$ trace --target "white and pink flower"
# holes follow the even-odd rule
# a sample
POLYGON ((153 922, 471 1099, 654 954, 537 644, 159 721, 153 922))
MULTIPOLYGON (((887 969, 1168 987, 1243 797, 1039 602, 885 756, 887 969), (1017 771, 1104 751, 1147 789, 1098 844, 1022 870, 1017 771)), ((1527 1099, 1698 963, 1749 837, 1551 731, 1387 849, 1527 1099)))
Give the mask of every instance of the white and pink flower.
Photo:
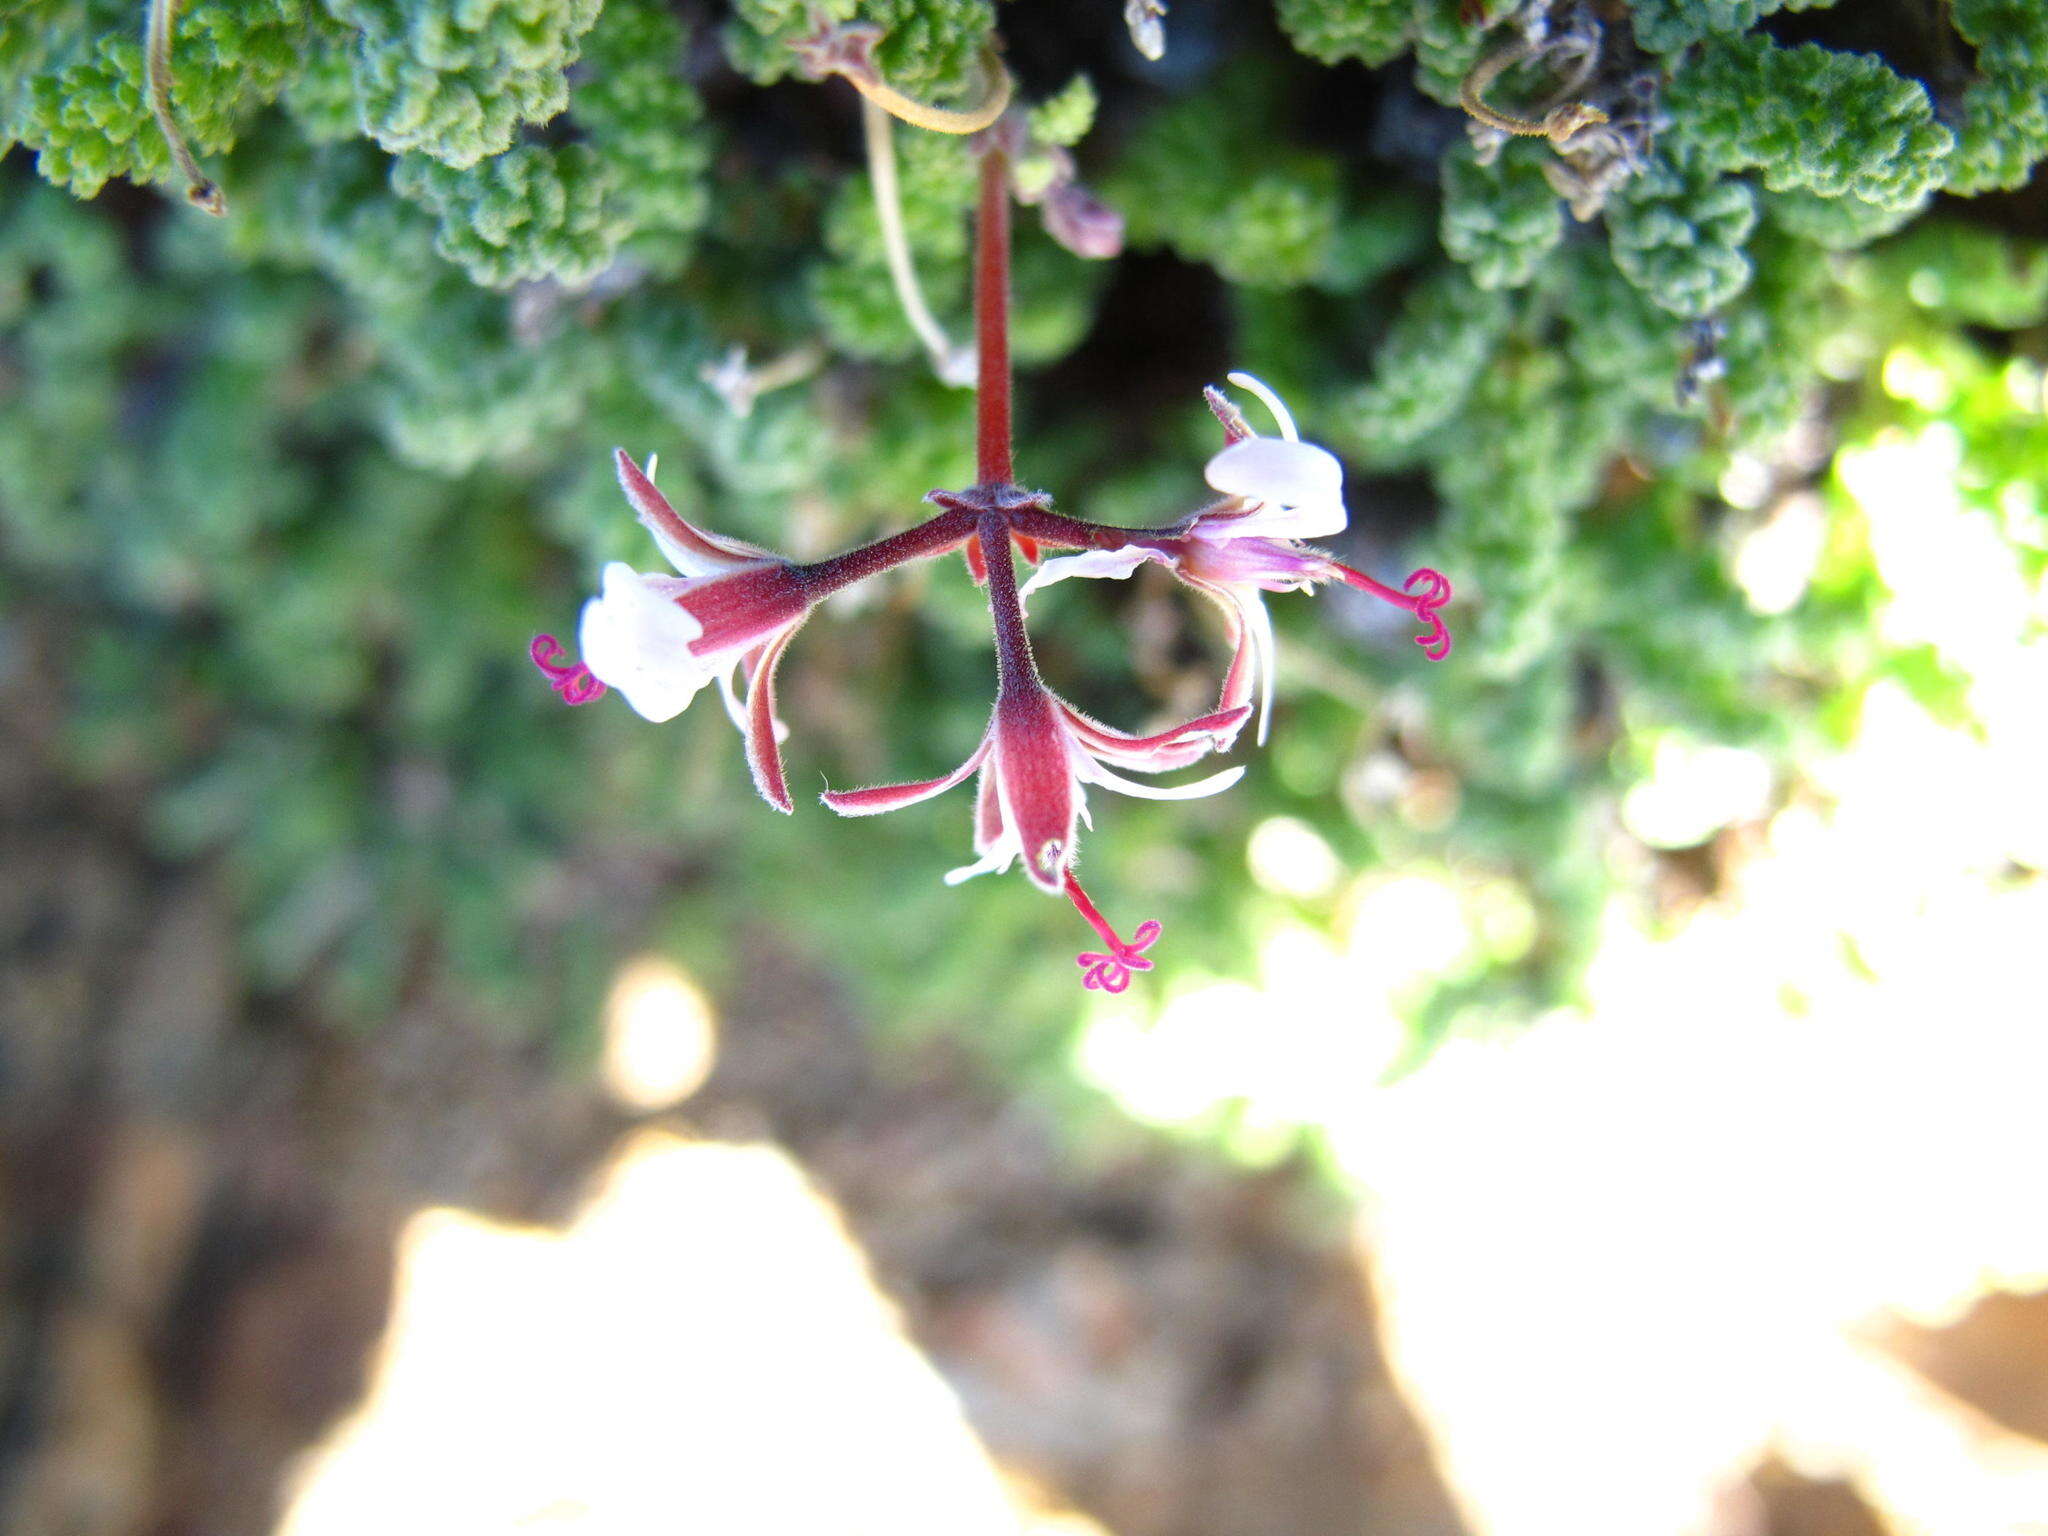
POLYGON ((1178 785, 1153 785, 1124 776, 1174 771, 1231 746, 1257 703, 1261 743, 1270 717, 1274 644, 1263 595, 1340 579, 1404 608, 1430 626, 1417 640, 1434 660, 1451 642, 1439 615, 1451 585, 1433 570, 1416 571, 1399 592, 1300 541, 1342 532, 1347 523, 1341 463, 1325 449, 1300 440, 1284 403, 1255 378, 1230 375, 1272 409, 1279 436, 1256 435, 1219 391, 1208 392, 1227 439, 1204 472, 1220 499, 1170 528, 1114 529, 1060 515, 1042 493, 1024 491, 996 472, 965 492, 932 492, 940 512, 920 525, 814 564, 800 564, 687 523, 623 451, 614 456, 625 495, 678 575, 646 573, 618 561, 604 568, 600 593, 584 605, 580 627, 582 662, 569 665, 552 635, 534 640, 532 657, 567 703, 585 703, 614 687, 649 721, 671 720, 714 681, 743 737, 757 788, 776 809, 790 811, 773 683, 780 658, 817 603, 834 591, 904 563, 964 547, 973 576, 987 587, 996 640, 997 691, 989 727, 973 753, 951 773, 925 781, 823 793, 824 803, 845 816, 879 814, 934 798, 979 773, 973 828, 974 860, 946 874, 950 885, 1021 862, 1034 885, 1067 898, 1106 946, 1077 956, 1087 987, 1122 992, 1161 930, 1148 920, 1120 939, 1074 876, 1078 828, 1088 821, 1087 786, 1163 801, 1216 795, 1243 776, 1241 766, 1178 785), (1070 576, 1125 577, 1146 562, 1157 562, 1223 607, 1234 648, 1216 711, 1152 735, 1133 735, 1095 720, 1050 692, 1037 673, 1023 612, 1023 595, 1070 576), (1046 562, 1020 592, 1012 545, 1032 560, 1040 542, 1082 551, 1046 562))
POLYGON ((580 667, 562 665, 559 643, 547 635, 534 640, 533 657, 568 703, 585 703, 614 688, 645 719, 661 723, 681 713, 705 685, 714 682, 745 742, 750 769, 763 799, 786 814, 792 807, 778 744, 787 733, 774 712, 775 673, 784 651, 818 599, 807 570, 755 546, 699 530, 682 518, 623 450, 615 451, 615 464, 625 496, 679 575, 640 572, 620 561, 605 566, 600 594, 585 603, 579 625, 580 667), (747 690, 742 698, 735 679, 744 670, 747 690))
POLYGON ((1182 769, 1212 751, 1229 749, 1250 707, 1224 709, 1149 736, 1133 736, 1093 719, 1032 679, 1003 688, 984 739, 958 768, 936 779, 847 791, 825 791, 823 802, 844 816, 864 816, 900 809, 943 794, 979 771, 973 830, 975 861, 945 874, 951 886, 982 874, 1004 872, 1021 857, 1026 875, 1043 890, 1068 897, 1108 946, 1108 952, 1078 956, 1088 986, 1123 991, 1131 971, 1151 968, 1139 953, 1158 936, 1159 924, 1144 923, 1127 943, 1100 916, 1073 875, 1078 825, 1089 821, 1084 788, 1090 784, 1135 797, 1170 801, 1218 794, 1241 779, 1245 769, 1234 767, 1190 783, 1168 786, 1141 783, 1124 777, 1116 768, 1150 774, 1182 769))
POLYGON ((1205 466, 1205 479, 1225 498, 1158 537, 1047 560, 1023 587, 1023 595, 1071 577, 1125 578, 1145 563, 1158 563, 1216 602, 1224 613, 1234 655, 1220 697, 1225 709, 1259 696, 1258 743, 1268 736, 1275 668, 1275 640, 1262 593, 1309 590, 1323 581, 1340 580, 1412 612, 1431 627, 1415 640, 1434 661, 1448 654, 1452 640, 1437 611, 1452 596, 1449 580, 1427 567, 1410 574, 1400 592, 1300 541, 1340 534, 1348 524, 1341 463, 1327 450, 1299 439, 1292 416, 1275 392, 1249 374, 1231 373, 1229 380, 1259 397, 1272 411, 1281 435, 1269 438, 1251 432, 1234 406, 1213 388, 1208 399, 1224 428, 1227 443, 1205 466))

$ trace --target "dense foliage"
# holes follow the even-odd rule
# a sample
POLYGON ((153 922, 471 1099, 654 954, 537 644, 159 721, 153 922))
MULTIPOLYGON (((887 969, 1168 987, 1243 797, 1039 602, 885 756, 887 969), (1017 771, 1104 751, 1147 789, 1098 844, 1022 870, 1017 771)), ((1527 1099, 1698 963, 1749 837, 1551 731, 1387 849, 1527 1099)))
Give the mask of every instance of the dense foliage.
MULTIPOLYGON (((935 877, 966 844, 958 805, 862 824, 760 815, 715 706, 658 730, 611 706, 565 713, 523 660, 530 633, 566 627, 603 558, 649 559, 610 479, 609 448, 659 453, 668 494, 715 528, 807 555, 909 522, 925 490, 971 479, 969 397, 934 380, 892 291, 849 89, 797 79, 791 47, 820 19, 873 21, 888 78, 933 101, 957 97, 999 20, 1048 145, 1068 142, 1131 235, 1121 274, 1024 229, 1018 259, 1022 477, 1095 519, 1162 522, 1194 505, 1212 433, 1197 392, 1231 366, 1268 377, 1352 469, 1344 557, 1390 575, 1426 561, 1458 579, 1457 653, 1428 674, 1400 626, 1360 605, 1281 603, 1283 704, 1274 747, 1230 797, 1193 807, 1116 806, 1091 843, 1092 870, 1168 923, 1163 956, 1190 975, 1243 972, 1274 923, 1330 924, 1344 896, 1257 887, 1241 873, 1250 829, 1278 815, 1310 828, 1348 870, 1453 866, 1516 894, 1530 920, 1500 926, 1414 1007, 1419 1035, 1565 997, 1608 903, 1650 868, 1612 812, 1666 735, 1749 744, 1787 765, 1879 674, 1953 702, 1941 657, 1894 654, 1871 625, 1876 581, 1841 527, 1806 602, 1766 612, 1733 577, 1731 555, 1770 497, 1720 498, 1731 471, 1782 489, 1823 462, 1783 443, 1868 420, 1875 367, 1910 341, 1988 376, 2040 344, 2048 258, 1984 192, 2021 186, 2048 149, 2048 12, 2026 0, 1892 0, 1832 10, 1754 0, 1506 7, 1458 0, 1280 0, 1275 8, 1174 6, 1165 61, 1145 66, 1116 27, 1114 0, 996 10, 989 1, 189 0, 176 22, 174 114, 230 202, 224 223, 177 205, 178 177, 145 101, 139 7, 121 0, 27 0, 1 27, 0 252, 0 582, 8 648, 55 642, 81 774, 150 786, 149 828, 169 853, 221 850, 244 902, 256 974, 371 1018, 416 985, 448 984, 520 1028, 565 1018, 623 941, 684 921, 700 959, 732 928, 770 914, 806 945, 839 950, 893 1014, 1066 1013, 1065 916, 1018 881, 947 893, 935 877), (1525 124, 1586 107, 1576 132, 1508 137, 1456 105, 1473 82, 1488 112, 1525 124)), ((952 566, 888 587, 798 651, 784 681, 794 773, 866 783, 949 767, 978 739, 989 668, 980 600, 952 566)), ((1221 661, 1209 614, 1142 580, 1068 585, 1033 609, 1052 681, 1120 725, 1202 705, 1221 661)), ((961 335, 972 165, 960 140, 898 130, 906 230, 940 321, 961 335)), ((1970 467, 2016 543, 2043 544, 2040 503, 2001 495, 2048 473, 2039 419, 1970 467)))

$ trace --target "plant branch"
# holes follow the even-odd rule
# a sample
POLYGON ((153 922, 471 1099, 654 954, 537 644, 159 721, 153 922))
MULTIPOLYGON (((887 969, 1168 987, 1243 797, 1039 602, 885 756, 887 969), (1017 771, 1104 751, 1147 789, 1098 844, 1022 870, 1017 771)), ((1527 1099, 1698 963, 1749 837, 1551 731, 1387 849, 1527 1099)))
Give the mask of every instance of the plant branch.
POLYGON ((862 125, 871 184, 889 273, 904 314, 927 352, 937 377, 949 385, 963 387, 974 382, 975 368, 972 351, 954 345, 928 307, 918 281, 902 218, 901 198, 890 113, 870 95, 862 95, 862 125))
POLYGON ((228 213, 224 193, 199 167, 174 119, 171 104, 171 34, 178 0, 150 0, 146 21, 145 83, 149 106, 178 170, 188 181, 185 197, 191 204, 216 217, 228 213))
POLYGON ((1014 484, 1009 345, 1009 270, 1010 244, 1008 156, 993 142, 982 153, 976 237, 974 304, 978 366, 977 399, 977 481, 984 488, 1014 484))
POLYGON ((980 515, 976 510, 948 509, 915 527, 797 569, 804 586, 821 597, 912 560, 932 557, 952 550, 974 535, 980 515))
POLYGON ((844 71, 845 77, 860 90, 867 101, 914 126, 955 135, 975 134, 995 123, 1009 106, 1013 89, 1013 81, 991 43, 977 57, 976 100, 965 108, 942 108, 913 99, 888 84, 877 71, 844 71))
POLYGON ((999 698, 1016 690, 1039 686, 1012 561, 1009 518, 993 509, 981 516, 977 529, 980 550, 987 567, 987 589, 997 648, 999 698))

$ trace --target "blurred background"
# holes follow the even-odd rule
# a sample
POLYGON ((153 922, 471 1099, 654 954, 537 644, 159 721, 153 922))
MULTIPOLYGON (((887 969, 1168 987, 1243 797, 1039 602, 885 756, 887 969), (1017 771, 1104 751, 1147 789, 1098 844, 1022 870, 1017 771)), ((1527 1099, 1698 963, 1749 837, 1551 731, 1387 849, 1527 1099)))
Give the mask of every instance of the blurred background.
MULTIPOLYGON (((175 29, 175 109, 230 213, 196 213, 146 108, 140 15, 126 0, 0 3, 0 375, 0 1529, 32 1536, 578 1532, 1028 1532, 1038 1536, 1947 1536, 2048 1531, 2048 1203, 2041 1198, 2048 844, 2048 519, 2048 13, 1972 0, 1803 5, 1176 0, 1149 61, 1113 1, 778 0, 188 0, 175 29), (1197 505, 1215 433, 1199 391, 1234 367, 1268 378, 1348 467, 1343 558, 1391 579, 1427 562, 1455 579, 1452 658, 1426 663, 1403 616, 1340 592, 1275 598, 1281 685, 1272 741, 1227 796, 1174 806, 1097 796, 1086 876, 1119 926, 1160 919, 1159 967, 1113 998, 1078 987, 1073 914, 1014 877, 940 885, 967 856, 967 797, 843 823, 800 791, 943 772, 980 737, 993 681, 984 602, 952 559, 849 592, 805 630, 781 676, 796 816, 764 810, 715 704, 653 727, 615 700, 566 711, 524 658, 535 632, 569 633, 605 559, 656 563, 612 482, 610 448, 653 454, 686 517, 805 558, 907 525, 925 491, 972 479, 971 396, 937 381, 891 290, 852 88, 791 78, 790 43, 822 17, 875 22, 889 78, 935 101, 971 94, 975 53, 999 27, 1046 176, 1064 151, 1127 227, 1121 256, 1083 261, 1018 212, 1019 474, 1081 517, 1162 523, 1197 505), (1598 104, 1612 138, 1473 144, 1460 84, 1509 112, 1598 104)), ((1034 597, 1033 638, 1055 688, 1133 730, 1206 708, 1225 657, 1214 614, 1153 571, 1034 597)), ((939 323, 965 337, 966 146, 899 129, 904 227, 939 323)))

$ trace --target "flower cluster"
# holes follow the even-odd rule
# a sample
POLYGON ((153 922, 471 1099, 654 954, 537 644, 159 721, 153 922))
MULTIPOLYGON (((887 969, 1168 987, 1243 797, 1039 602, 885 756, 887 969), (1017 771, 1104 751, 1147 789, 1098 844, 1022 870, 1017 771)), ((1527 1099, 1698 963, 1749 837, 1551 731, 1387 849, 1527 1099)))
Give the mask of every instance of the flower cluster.
MULTIPOLYGON (((1225 439, 1204 472, 1218 498, 1167 528, 1119 528, 1057 513, 1049 496, 1017 485, 1012 458, 1008 318, 1010 207, 1022 137, 1014 121, 1000 123, 1007 79, 989 62, 993 111, 975 129, 981 146, 974 282, 977 482, 964 490, 928 493, 938 512, 912 529, 808 565, 697 528, 683 519, 623 449, 614 454, 623 493, 677 574, 644 573, 614 562, 581 615, 579 664, 566 663, 552 635, 535 639, 532 657, 567 703, 585 703, 614 688, 646 719, 670 720, 714 679, 742 736, 757 788, 772 807, 790 812, 773 684, 782 654, 817 604, 837 590, 906 562, 961 550, 974 580, 986 588, 995 638, 998 684, 990 724, 975 751, 952 772, 931 780, 823 793, 824 803, 844 816, 871 815, 915 805, 977 776, 972 861, 946 875, 949 884, 1021 864, 1035 886, 1068 899, 1105 946, 1076 956, 1086 987, 1116 993, 1153 963, 1145 954, 1162 930, 1149 920, 1122 939, 1075 878, 1079 826, 1088 822, 1087 786, 1155 800, 1215 795, 1243 777, 1239 766, 1185 783, 1158 785, 1125 776, 1174 772, 1231 747, 1256 705, 1262 742, 1270 715, 1274 643, 1262 595, 1341 579, 1408 610, 1427 627, 1417 640, 1432 659, 1447 654, 1451 642, 1440 615, 1451 585, 1434 571, 1417 570, 1397 592, 1304 542, 1344 530, 1343 468, 1326 449, 1301 441, 1285 405, 1255 378, 1229 376, 1269 406, 1279 435, 1258 435, 1219 389, 1207 391, 1225 439), (1223 608, 1234 650, 1215 711, 1152 735, 1133 735, 1085 715, 1052 692, 1039 676, 1025 620, 1026 593, 1069 576, 1125 577, 1143 563, 1158 563, 1223 608), (1040 547, 1078 551, 1049 561, 1020 590, 1014 554, 1036 562, 1040 547)), ((871 100, 898 112, 892 87, 838 64, 871 100)), ((898 113, 944 128, 948 112, 898 113)))
POLYGON ((1451 585, 1435 571, 1418 570, 1398 592, 1301 541, 1340 533, 1347 523, 1341 465, 1327 450, 1300 440, 1284 404, 1257 379, 1234 373, 1230 380, 1263 399, 1278 422, 1278 437, 1256 435, 1219 390, 1208 391, 1226 440, 1204 471, 1219 499, 1165 529, 1124 529, 1089 523, 1054 512, 1047 497, 1004 483, 931 493, 939 514, 902 534, 808 566, 697 528, 681 516, 623 449, 615 461, 624 495, 677 574, 644 573, 614 562, 581 613, 579 666, 565 665, 553 636, 537 638, 533 657, 568 703, 584 703, 613 688, 645 719, 670 720, 714 681, 742 738, 757 787, 770 806, 790 812, 774 698, 775 671, 791 639, 825 595, 908 560, 962 550, 989 593, 997 643, 998 683, 992 718, 979 746, 952 772, 926 781, 823 792, 823 803, 844 816, 867 816, 919 804, 977 777, 971 862, 945 875, 949 885, 1020 863, 1034 885, 1071 901, 1105 946, 1077 957, 1086 986, 1120 993, 1161 931, 1158 922, 1140 923, 1127 941, 1103 918, 1074 875, 1079 826, 1088 822, 1087 786, 1161 801, 1213 795, 1233 785, 1246 770, 1236 766, 1186 783, 1159 785, 1125 776, 1168 773, 1230 748, 1256 708, 1261 743, 1270 718, 1274 646, 1263 594, 1342 580, 1410 610, 1427 628, 1416 639, 1432 659, 1446 655, 1451 641, 1440 614, 1451 585), (1024 624, 1024 596, 1068 576, 1121 577, 1155 562, 1222 608, 1234 650, 1215 711, 1152 735, 1133 735, 1092 718, 1053 693, 1039 677, 1024 624), (1044 563, 1020 590, 1011 555, 1015 544, 1079 550, 1044 563))

